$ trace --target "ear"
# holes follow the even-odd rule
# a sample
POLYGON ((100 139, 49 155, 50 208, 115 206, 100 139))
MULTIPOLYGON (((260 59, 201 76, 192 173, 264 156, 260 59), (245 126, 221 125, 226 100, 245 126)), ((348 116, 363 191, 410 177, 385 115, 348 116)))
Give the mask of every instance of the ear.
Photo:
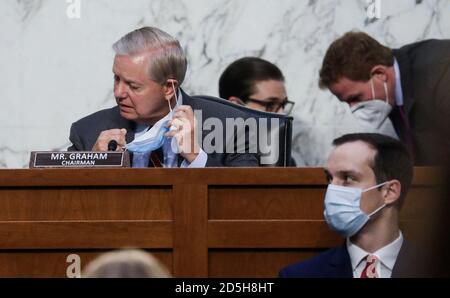
POLYGON ((245 106, 244 102, 240 99, 238 97, 232 96, 228 98, 229 101, 236 104, 245 106))
POLYGON ((168 101, 172 101, 170 100, 175 97, 175 93, 178 87, 178 81, 174 79, 168 79, 163 85, 164 98, 168 101))
POLYGON ((397 203, 400 197, 401 193, 401 185, 400 181, 396 180, 392 180, 387 184, 383 187, 382 192, 384 200, 385 205, 393 205, 397 203))
POLYGON ((371 69, 371 73, 370 74, 372 78, 377 78, 382 81, 385 82, 387 82, 388 74, 387 76, 388 67, 383 65, 376 65, 371 69))

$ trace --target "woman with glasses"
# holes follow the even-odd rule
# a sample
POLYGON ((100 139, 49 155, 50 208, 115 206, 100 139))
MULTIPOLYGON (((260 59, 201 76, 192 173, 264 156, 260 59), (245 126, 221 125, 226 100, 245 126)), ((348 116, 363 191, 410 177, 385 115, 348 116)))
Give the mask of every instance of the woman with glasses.
POLYGON ((235 103, 246 106, 253 109, 262 111, 289 115, 295 103, 288 100, 285 85, 285 80, 283 74, 277 66, 265 60, 255 57, 246 57, 235 61, 227 67, 221 76, 219 82, 219 93, 220 97, 235 103))
MULTIPOLYGON (((294 102, 288 100, 285 84, 285 79, 280 69, 275 65, 265 60, 255 57, 246 57, 235 61, 228 66, 222 74, 219 80, 219 96, 222 98, 243 106, 256 110, 287 115, 291 114, 294 104, 294 102)), ((297 166, 292 157, 290 161, 290 166, 297 166)))

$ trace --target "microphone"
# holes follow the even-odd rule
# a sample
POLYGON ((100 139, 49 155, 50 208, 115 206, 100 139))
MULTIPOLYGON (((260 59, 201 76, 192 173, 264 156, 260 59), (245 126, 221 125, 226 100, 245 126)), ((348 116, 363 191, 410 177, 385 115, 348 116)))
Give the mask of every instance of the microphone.
POLYGON ((110 142, 109 140, 108 147, 108 151, 116 151, 118 143, 117 145, 117 142, 115 140, 111 140, 110 142))

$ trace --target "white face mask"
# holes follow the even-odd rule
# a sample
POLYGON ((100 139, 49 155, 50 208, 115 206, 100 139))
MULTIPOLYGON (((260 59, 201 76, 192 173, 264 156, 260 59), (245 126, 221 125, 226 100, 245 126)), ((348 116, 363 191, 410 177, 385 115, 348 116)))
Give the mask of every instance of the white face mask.
POLYGON ((400 139, 399 138, 389 117, 389 115, 392 111, 392 107, 389 103, 389 96, 387 84, 388 83, 384 82, 384 87, 386 96, 386 100, 376 99, 375 91, 374 88, 373 79, 371 79, 371 83, 372 95, 373 100, 365 101, 357 104, 350 108, 353 115, 361 126, 364 131, 375 133, 379 133, 385 135, 390 136, 396 139, 400 139))
POLYGON ((357 188, 353 188, 329 184, 325 197, 325 203, 324 216, 330 228, 342 235, 344 237, 350 237, 356 234, 369 220, 373 216, 386 206, 386 204, 384 204, 368 215, 361 210, 360 205, 361 198, 363 193, 387 184, 388 182, 380 184, 364 190, 357 188))
MULTIPOLYGON (((136 138, 130 143, 126 145, 126 149, 134 153, 143 154, 149 153, 158 149, 163 146, 166 138, 165 135, 169 130, 167 123, 172 119, 174 111, 171 106, 170 101, 168 101, 169 108, 170 112, 164 117, 154 124, 148 131, 136 138)), ((176 102, 178 105, 178 99, 175 87, 172 81, 172 87, 174 91, 176 102)))

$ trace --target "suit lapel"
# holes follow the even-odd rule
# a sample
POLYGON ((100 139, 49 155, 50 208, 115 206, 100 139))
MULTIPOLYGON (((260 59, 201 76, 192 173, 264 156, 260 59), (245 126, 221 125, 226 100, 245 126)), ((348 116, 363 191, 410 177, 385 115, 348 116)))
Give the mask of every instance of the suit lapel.
POLYGON ((129 143, 133 141, 135 136, 135 130, 136 126, 134 122, 126 120, 127 119, 122 118, 122 122, 123 122, 120 127, 125 128, 127 131, 126 138, 126 142, 129 143))
MULTIPOLYGON (((112 125, 113 128, 124 128, 128 131, 125 137, 126 139, 126 143, 129 143, 133 141, 135 136, 135 130, 136 126, 135 122, 128 120, 124 118, 120 115, 120 111, 118 106, 117 106, 113 109, 115 109, 115 113, 113 114, 112 125)), ((133 162, 133 154, 129 151, 129 156, 131 164, 132 166, 133 162)))
POLYGON ((400 108, 397 106, 395 107, 394 107, 389 115, 390 120, 391 120, 394 126, 394 128, 398 135, 401 139, 403 141, 405 141, 405 137, 404 132, 405 129, 402 120, 401 122, 401 117, 398 110, 400 108))
POLYGON ((334 277, 341 278, 353 278, 353 271, 351 265, 350 257, 345 243, 344 244, 338 247, 335 252, 330 261, 330 265, 334 273, 334 277))
POLYGON ((114 128, 125 128, 127 131, 126 138, 126 142, 129 143, 133 141, 134 140, 135 132, 136 125, 135 122, 128 120, 124 118, 120 115, 120 111, 118 106, 114 107, 115 111, 113 118, 111 122, 112 124, 111 126, 114 128))
POLYGON ((392 273, 392 278, 400 278, 423 277, 427 276, 427 271, 426 260, 424 260, 425 254, 420 254, 418 250, 414 247, 405 239, 397 257, 392 273), (419 257, 422 256, 422 258, 419 257))

